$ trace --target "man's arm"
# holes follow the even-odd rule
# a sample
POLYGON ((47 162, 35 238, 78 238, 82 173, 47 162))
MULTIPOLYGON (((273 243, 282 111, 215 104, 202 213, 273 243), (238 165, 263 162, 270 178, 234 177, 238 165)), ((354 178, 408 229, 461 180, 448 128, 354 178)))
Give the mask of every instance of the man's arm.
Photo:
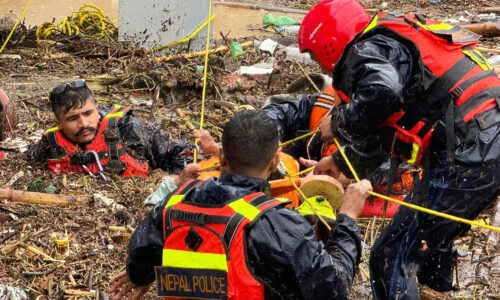
POLYGON ((143 286, 149 284, 154 281, 155 277, 154 270, 154 266, 160 266, 162 263, 162 252, 164 244, 163 233, 162 213, 167 201, 170 197, 167 196, 164 200, 154 207, 141 222, 134 232, 129 242, 128 257, 127 255, 126 267, 130 280, 135 286, 143 286))
POLYGON ((310 117, 313 105, 317 98, 317 96, 310 95, 306 95, 299 101, 293 101, 277 104, 270 104, 260 109, 275 122, 278 127, 281 140, 284 141, 294 138, 297 131, 302 130, 308 130, 310 117))
POLYGON ((43 137, 34 145, 30 145, 27 151, 26 150, 26 154, 29 160, 36 162, 45 162, 48 157, 50 149, 49 148, 49 144, 48 140, 45 136, 41 136, 43 137))
POLYGON ((147 159, 151 168, 161 168, 171 173, 180 173, 184 167, 184 162, 191 163, 192 157, 185 158, 185 152, 193 147, 187 141, 181 140, 173 139, 170 134, 157 126, 146 122, 128 115, 118 124, 120 135, 126 147, 134 151, 139 156, 147 159))
POLYGON ((344 202, 336 221, 336 225, 332 231, 326 246, 318 242, 313 229, 305 219, 296 212, 286 209, 271 209, 262 216, 248 232, 246 241, 249 261, 249 266, 257 277, 274 293, 301 299, 346 299, 360 260, 361 250, 361 245, 358 228, 355 219, 359 215, 371 186, 368 181, 350 186, 346 192, 344 202))
POLYGON ((392 113, 400 110, 408 99, 408 90, 412 86, 411 82, 414 78, 417 67, 414 64, 414 59, 407 47, 394 39, 383 35, 376 35, 366 40, 357 43, 353 45, 340 68, 335 70, 334 79, 335 85, 339 87, 350 99, 349 103, 336 107, 332 118, 331 125, 334 135, 341 139, 345 139, 350 142, 356 142, 378 133, 380 126, 392 113))
MULTIPOLYGON (((411 87, 417 68, 414 64, 414 58, 406 47, 394 39, 383 35, 376 35, 354 45, 349 51, 349 55, 345 56, 345 61, 335 72, 334 77, 335 85, 341 88, 350 98, 349 103, 337 106, 332 115, 330 133, 324 133, 325 137, 332 134, 337 137, 343 146, 347 156, 361 177, 366 177, 387 159, 387 150, 381 146, 385 143, 390 143, 390 141, 382 141, 380 125, 394 112, 400 110, 407 99, 408 93, 407 89, 411 87)), ((321 161, 316 172, 324 172, 323 167, 334 162, 334 167, 352 179, 352 175, 340 153, 336 151, 330 160, 321 161)))

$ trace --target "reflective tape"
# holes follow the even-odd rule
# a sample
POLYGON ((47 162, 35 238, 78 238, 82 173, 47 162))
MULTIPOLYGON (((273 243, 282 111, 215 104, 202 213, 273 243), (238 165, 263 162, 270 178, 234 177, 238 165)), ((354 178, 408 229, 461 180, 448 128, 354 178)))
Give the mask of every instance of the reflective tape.
POLYGON ((45 131, 45 133, 54 132, 52 131, 56 131, 60 128, 56 127, 52 127, 54 128, 51 128, 45 131))
POLYGON ((162 260, 162 266, 173 267, 177 268, 200 269, 206 269, 219 270, 228 271, 227 258, 225 254, 203 253, 171 249, 163 249, 162 260))
POLYGON ((184 197, 184 195, 172 195, 166 205, 166 207, 169 207, 174 205, 182 201, 184 197))
POLYGON ((243 199, 239 199, 239 200, 234 201, 228 205, 234 210, 234 211, 242 215, 246 218, 252 221, 260 214, 260 210, 248 203, 243 199))
POLYGON ((420 148, 418 144, 417 143, 413 143, 412 148, 412 153, 411 158, 406 162, 409 164, 415 164, 417 159, 418 154, 420 150, 420 148))

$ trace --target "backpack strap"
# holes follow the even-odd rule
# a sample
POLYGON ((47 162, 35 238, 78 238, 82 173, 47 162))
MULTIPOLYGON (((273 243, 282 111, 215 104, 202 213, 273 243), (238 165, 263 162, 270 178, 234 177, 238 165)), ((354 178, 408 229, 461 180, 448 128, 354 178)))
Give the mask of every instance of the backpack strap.
POLYGON ((242 222, 246 219, 250 220, 249 226, 253 225, 265 211, 271 208, 289 204, 291 201, 287 199, 279 198, 274 198, 266 194, 258 192, 258 193, 251 194, 245 197, 232 202, 228 204, 235 212, 227 224, 222 236, 229 249, 230 248, 232 241, 242 222), (251 200, 247 201, 249 197, 251 200))

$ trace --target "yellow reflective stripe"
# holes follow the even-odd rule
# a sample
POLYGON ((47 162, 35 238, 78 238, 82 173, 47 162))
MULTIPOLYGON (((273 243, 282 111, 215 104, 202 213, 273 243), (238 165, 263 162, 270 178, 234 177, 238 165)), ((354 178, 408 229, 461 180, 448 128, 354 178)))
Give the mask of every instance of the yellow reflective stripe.
POLYGON ((473 51, 477 54, 477 55, 483 59, 484 64, 485 64, 487 69, 485 70, 492 70, 493 68, 488 61, 482 54, 480 51, 476 50, 473 51))
POLYGON ((277 200, 282 203, 285 203, 290 202, 292 201, 286 198, 275 198, 275 200, 277 200))
POLYGON ((55 131, 59 129, 58 127, 55 127, 51 128, 45 131, 45 133, 47 133, 55 131))
POLYGON ((106 115, 105 118, 121 117, 123 116, 123 112, 121 111, 119 112, 118 112, 106 115))
POLYGON ((419 145, 415 143, 413 143, 412 148, 412 154, 411 159, 406 162, 409 164, 415 164, 417 159, 418 153, 420 149, 419 145))
POLYGON ((369 31, 374 28, 377 24, 378 20, 378 15, 376 15, 369 24, 364 30, 363 33, 365 33, 369 31))
POLYGON ((122 105, 116 104, 113 106, 117 109, 123 108, 122 107, 122 105))
POLYGON ((260 212, 260 210, 248 203, 243 199, 239 199, 239 200, 234 201, 228 205, 234 210, 234 211, 242 215, 251 221, 255 219, 260 212))
POLYGON ((421 22, 417 22, 417 24, 427 30, 432 32, 435 31, 441 31, 441 33, 443 33, 442 31, 450 30, 454 28, 455 26, 446 23, 442 23, 429 25, 422 24, 421 22))
POLYGON ((174 195, 172 196, 171 196, 166 205, 166 207, 169 207, 174 205, 182 201, 184 197, 184 195, 174 195))
POLYGON ((228 271, 226 256, 225 254, 203 253, 179 250, 169 249, 163 249, 162 260, 162 266, 173 267, 178 268, 201 269, 208 269, 217 270, 228 271))
POLYGON ((473 52, 466 50, 462 50, 462 52, 470 58, 480 66, 484 71, 491 70, 492 68, 490 64, 488 62, 482 55, 479 51, 475 50, 473 52), (473 54, 477 54, 481 59, 480 59, 473 54))
MULTIPOLYGON (((336 218, 335 213, 332 208, 330 204, 327 200, 318 201, 318 198, 323 198, 320 196, 316 196, 314 197, 308 198, 309 202, 314 206, 314 210, 320 214, 322 216, 335 220, 336 218)), ((315 214, 312 207, 311 206, 308 202, 303 202, 297 209, 300 215, 305 216, 311 215, 315 215, 315 214)))

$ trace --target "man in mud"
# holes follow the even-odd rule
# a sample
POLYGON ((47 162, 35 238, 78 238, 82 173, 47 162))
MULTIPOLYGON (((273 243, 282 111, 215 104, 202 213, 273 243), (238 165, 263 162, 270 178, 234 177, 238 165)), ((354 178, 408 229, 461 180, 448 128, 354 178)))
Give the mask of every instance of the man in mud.
MULTIPOLYGON (((189 152, 192 147, 188 142, 173 139, 170 134, 151 124, 145 122, 132 116, 132 112, 130 108, 119 105, 103 108, 98 106, 91 91, 87 86, 84 80, 77 80, 72 82, 60 85, 54 88, 50 94, 50 100, 53 112, 56 118, 57 126, 46 131, 40 141, 28 149, 27 154, 31 160, 39 162, 47 162, 48 168, 57 174, 64 172, 76 172, 87 173, 93 176, 100 174, 105 178, 104 171, 120 175, 124 177, 135 176, 147 177, 149 173, 149 168, 161 168, 171 173, 180 173, 187 162, 190 162, 189 152)), ((190 167, 189 172, 196 172, 196 168, 190 167)))
POLYGON ((312 227, 299 213, 283 207, 290 202, 273 198, 264 193, 270 188, 267 179, 279 163, 279 143, 278 132, 272 120, 260 112, 246 111, 237 114, 225 125, 219 154, 223 173, 219 179, 212 178, 206 181, 189 181, 152 209, 136 230, 130 241, 126 269, 110 280, 110 292, 117 292, 113 299, 139 299, 148 291, 156 276, 158 296, 165 297, 211 299, 347 299, 360 260, 361 246, 356 220, 371 189, 370 181, 365 181, 348 186, 333 229, 325 244, 318 242, 312 227), (199 283, 204 277, 204 283, 202 289, 199 283))

